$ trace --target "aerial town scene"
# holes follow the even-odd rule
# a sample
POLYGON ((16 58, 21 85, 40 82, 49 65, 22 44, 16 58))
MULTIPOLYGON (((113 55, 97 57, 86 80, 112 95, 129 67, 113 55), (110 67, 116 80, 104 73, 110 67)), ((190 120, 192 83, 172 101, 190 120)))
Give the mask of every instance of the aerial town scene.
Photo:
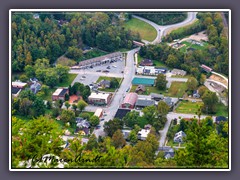
POLYGON ((10 124, 11 136, 10 141, 11 169, 44 169, 48 168, 85 169, 105 169, 109 168, 124 169, 177 169, 181 168, 194 169, 202 168, 211 169, 229 169, 229 82, 229 25, 230 19, 229 12, 211 11, 190 12, 186 11, 110 11, 32 11, 11 11, 10 35, 11 60, 11 117, 10 124))

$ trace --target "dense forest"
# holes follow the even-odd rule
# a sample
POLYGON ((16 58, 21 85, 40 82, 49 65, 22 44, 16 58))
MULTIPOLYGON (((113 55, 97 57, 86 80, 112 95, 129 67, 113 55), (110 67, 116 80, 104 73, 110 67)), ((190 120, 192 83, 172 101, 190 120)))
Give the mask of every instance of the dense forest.
MULTIPOLYGON (((157 60, 164 63, 171 68, 180 68, 185 70, 189 73, 193 75, 197 78, 200 78, 200 65, 204 64, 210 67, 215 71, 224 74, 228 76, 229 63, 228 42, 226 35, 223 32, 223 24, 221 14, 217 12, 213 13, 203 12, 205 13, 198 13, 197 15, 200 24, 199 27, 204 27, 208 36, 209 41, 208 47, 202 50, 189 51, 186 53, 176 50, 170 47, 166 44, 151 45, 142 47, 139 54, 143 57, 157 60)), ((200 31, 203 28, 197 29, 193 28, 188 31, 180 31, 184 33, 177 35, 174 31, 165 37, 164 41, 171 41, 176 38, 181 38, 186 35, 190 35, 200 31)))
POLYGON ((187 13, 185 12, 135 12, 131 14, 133 14, 147 19, 156 23, 157 24, 161 25, 165 25, 174 24, 182 21, 187 18, 187 13))
POLYGON ((132 44, 132 40, 139 40, 139 35, 126 30, 122 27, 121 22, 114 13, 105 13, 101 12, 91 13, 80 13, 76 12, 72 13, 53 13, 42 12, 37 14, 40 16, 36 18, 33 13, 12 13, 12 20, 12 68, 13 72, 23 71, 26 65, 34 65, 37 59, 47 58, 51 64, 55 63, 56 59, 64 54, 75 60, 81 58, 83 55, 82 47, 88 46, 95 47, 108 52, 112 52, 122 48, 131 48, 132 44))

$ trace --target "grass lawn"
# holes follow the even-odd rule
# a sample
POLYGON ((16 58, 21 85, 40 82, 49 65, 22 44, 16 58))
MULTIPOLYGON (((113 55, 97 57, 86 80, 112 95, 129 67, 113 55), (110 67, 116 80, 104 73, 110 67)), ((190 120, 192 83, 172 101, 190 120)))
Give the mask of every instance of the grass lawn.
MULTIPOLYGON (((164 94, 167 92, 159 90, 155 87, 150 86, 146 86, 146 92, 143 93, 143 95, 149 95, 151 93, 164 94)), ((137 87, 137 85, 132 85, 132 87, 130 91, 131 92, 135 92, 135 91, 137 87)))
POLYGON ((198 45, 194 44, 189 43, 191 42, 184 41, 181 43, 186 45, 181 48, 180 49, 181 52, 186 52, 188 48, 193 48, 197 50, 203 50, 207 48, 208 44, 209 43, 203 42, 203 46, 198 45))
MULTIPOLYGON (((100 76, 96 82, 98 83, 99 82, 103 80, 107 80, 111 81, 113 77, 100 76)), ((110 88, 102 89, 104 88, 99 88, 100 91, 111 92, 116 92, 114 91, 118 88, 110 88)), ((120 86, 122 78, 119 78, 115 77, 118 81, 119 82, 119 86, 120 86)))
MULTIPOLYGON (((165 64, 157 60, 153 60, 153 66, 161 67, 165 67, 168 68, 165 64)), ((142 57, 138 54, 138 64, 142 63, 140 62, 145 58, 142 57)))
MULTIPOLYGON (((49 89, 46 95, 41 96, 41 97, 43 100, 52 101, 52 95, 55 91, 57 88, 53 88, 49 89)), ((41 92, 40 90, 39 92, 41 92)))
POLYGON ((200 106, 203 105, 203 102, 194 102, 186 101, 182 101, 178 106, 175 111, 178 113, 193 114, 195 114, 200 106))
POLYGON ((167 96, 174 97, 179 97, 179 98, 183 96, 187 88, 187 86, 185 82, 172 82, 170 88, 168 89, 168 93, 166 93, 167 96))
POLYGON ((77 74, 68 74, 68 79, 65 81, 57 84, 58 87, 68 87, 70 84, 71 86, 71 84, 75 78, 76 78, 77 74))
POLYGON ((217 106, 217 111, 215 115, 218 116, 222 116, 229 117, 228 108, 228 107, 221 103, 218 103, 217 106))
POLYGON ((130 19, 132 20, 127 21, 124 25, 125 28, 134 32, 136 32, 140 34, 141 38, 148 41, 152 41, 156 38, 157 34, 157 31, 152 26, 147 23, 145 23, 145 22, 135 18, 130 19))

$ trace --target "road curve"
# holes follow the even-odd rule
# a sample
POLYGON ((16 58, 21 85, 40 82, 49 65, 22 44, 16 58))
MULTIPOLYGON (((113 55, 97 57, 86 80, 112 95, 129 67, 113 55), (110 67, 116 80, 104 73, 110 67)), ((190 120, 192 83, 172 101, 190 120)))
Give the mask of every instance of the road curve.
MULTIPOLYGON (((134 15, 133 14, 133 18, 136 18, 145 22, 149 24, 155 28, 157 32, 157 36, 154 41, 148 43, 151 44, 156 44, 161 42, 163 36, 165 36, 167 31, 172 28, 177 28, 185 26, 188 24, 189 24, 195 21, 196 20, 196 16, 197 12, 188 12, 188 14, 187 18, 183 21, 179 23, 163 26, 161 26, 151 21, 141 17, 134 15)), ((145 39, 144 41, 146 42, 145 39)))

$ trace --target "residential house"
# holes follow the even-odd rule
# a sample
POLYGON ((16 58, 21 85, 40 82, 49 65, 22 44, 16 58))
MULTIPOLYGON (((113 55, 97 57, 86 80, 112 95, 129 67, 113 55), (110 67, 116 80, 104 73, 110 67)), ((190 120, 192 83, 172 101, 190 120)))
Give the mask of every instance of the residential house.
POLYGON ((147 137, 150 132, 150 130, 148 129, 140 129, 142 130, 138 132, 138 139, 142 140, 146 140, 147 137))
POLYGON ((164 101, 171 109, 173 107, 174 103, 172 102, 172 98, 170 97, 166 97, 165 96, 164 101))
POLYGON ((162 147, 161 147, 157 150, 159 151, 163 151, 164 153, 165 160, 166 159, 173 158, 174 156, 174 149, 170 147, 164 146, 162 147))
POLYGON ((54 101, 59 100, 63 100, 64 102, 65 98, 65 95, 68 94, 69 94, 69 92, 68 88, 58 88, 52 95, 52 100, 54 101))
POLYGON ((199 95, 198 90, 194 90, 193 95, 194 98, 200 98, 200 93, 199 95))
POLYGON ((109 80, 103 80, 99 82, 99 86, 100 86, 105 89, 106 88, 110 88, 110 84, 111 84, 109 80))
POLYGON ((153 66, 153 61, 149 59, 143 59, 140 64, 140 66, 153 66))
POLYGON ((23 89, 27 86, 27 83, 22 82, 18 81, 14 81, 16 82, 12 82, 12 87, 23 89))
POLYGON ((129 109, 118 109, 116 113, 114 118, 118 118, 121 119, 126 116, 127 112, 128 113, 132 111, 129 109))
POLYGON ((144 129, 152 130, 151 129, 152 126, 149 124, 148 124, 144 126, 144 129))
POLYGON ((89 95, 88 100, 89 104, 98 105, 106 105, 110 102, 111 96, 110 94, 106 93, 92 92, 90 96, 89 95))
POLYGON ((148 106, 150 106, 155 105, 155 101, 154 100, 142 99, 138 99, 135 105, 135 108, 138 109, 142 109, 148 106))
POLYGON ((131 130, 122 130, 122 133, 124 137, 124 139, 128 139, 128 138, 130 134, 131 130))
POLYGON ((84 128, 80 128, 78 127, 75 132, 75 134, 82 135, 83 136, 91 134, 90 133, 90 129, 85 127, 84 128))
POLYGON ((21 88, 13 87, 12 85, 11 90, 11 92, 13 96, 13 97, 17 97, 20 93, 21 92, 21 88))
POLYGON ((183 131, 180 131, 176 133, 174 137, 174 142, 181 143, 183 142, 183 138, 187 136, 186 135, 183 131))
POLYGON ((215 120, 215 121, 218 125, 220 122, 226 122, 227 120, 227 118, 223 116, 217 116, 215 120))
POLYGON ((138 85, 135 91, 136 93, 141 94, 145 92, 146 91, 146 87, 143 85, 138 85))
POLYGON ((87 120, 80 117, 77 117, 76 120, 77 127, 82 128, 90 128, 90 124, 87 120))
POLYGON ((35 94, 41 89, 41 84, 35 81, 34 81, 32 85, 30 87, 31 91, 35 94))
POLYGON ((172 75, 178 75, 185 76, 187 72, 183 70, 178 69, 174 69, 171 71, 172 75))
POLYGON ((125 97, 121 106, 123 108, 133 109, 136 103, 138 97, 137 93, 128 93, 125 97))

